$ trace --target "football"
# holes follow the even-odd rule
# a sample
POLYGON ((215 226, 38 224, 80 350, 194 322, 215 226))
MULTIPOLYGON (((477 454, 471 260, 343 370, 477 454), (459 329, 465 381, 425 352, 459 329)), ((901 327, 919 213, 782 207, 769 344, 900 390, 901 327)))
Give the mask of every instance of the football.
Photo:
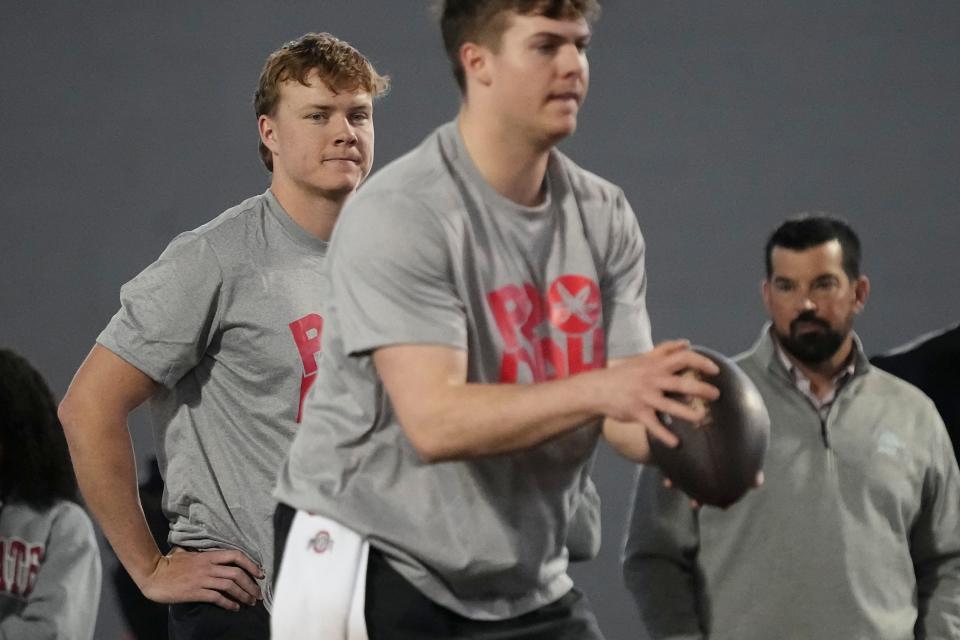
POLYGON ((769 415, 759 392, 747 375, 730 359, 706 347, 694 346, 693 350, 711 359, 719 368, 719 373, 711 376, 690 369, 682 374, 695 376, 719 389, 720 395, 716 401, 704 401, 698 398, 679 397, 689 403, 703 403, 707 412, 704 420, 696 424, 665 414, 660 415, 662 422, 679 438, 680 444, 675 448, 667 447, 655 439, 650 440, 652 459, 674 486, 702 504, 726 508, 738 500, 755 484, 757 475, 762 468, 769 440, 770 426, 769 415))

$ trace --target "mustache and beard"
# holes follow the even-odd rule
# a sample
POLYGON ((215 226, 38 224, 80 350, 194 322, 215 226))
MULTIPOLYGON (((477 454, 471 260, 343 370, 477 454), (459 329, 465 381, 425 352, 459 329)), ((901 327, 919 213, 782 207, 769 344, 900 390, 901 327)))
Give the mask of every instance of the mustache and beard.
POLYGON ((825 362, 839 350, 843 342, 847 332, 840 332, 836 330, 826 321, 820 318, 811 310, 801 312, 791 323, 789 335, 783 335, 774 329, 779 342, 785 351, 802 363, 809 365, 815 365, 825 362), (802 332, 798 329, 800 324, 808 325, 806 330, 802 332), (809 330, 809 324, 818 326, 821 330, 809 330))

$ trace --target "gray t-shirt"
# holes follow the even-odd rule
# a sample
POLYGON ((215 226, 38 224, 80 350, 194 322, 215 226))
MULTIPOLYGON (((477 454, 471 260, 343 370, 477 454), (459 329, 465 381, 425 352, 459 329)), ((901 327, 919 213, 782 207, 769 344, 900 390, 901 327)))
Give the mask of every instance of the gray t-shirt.
POLYGON ((345 207, 333 236, 330 258, 332 290, 317 388, 308 399, 308 412, 280 476, 276 497, 297 508, 326 515, 359 531, 384 552, 397 570, 434 601, 475 620, 514 617, 560 598, 571 587, 565 543, 571 516, 580 501, 599 430, 597 420, 530 449, 477 459, 428 464, 421 460, 400 427, 371 360, 374 349, 393 344, 438 344, 468 351, 468 382, 481 383, 542 381, 605 365, 605 358, 637 354, 652 346, 645 302, 644 246, 637 222, 620 189, 579 168, 557 151, 550 156, 545 204, 532 208, 519 206, 495 192, 481 177, 464 149, 455 122, 431 134, 419 147, 376 174, 345 207))
POLYGON ((170 543, 188 548, 237 548, 264 567, 268 578, 260 583, 269 605, 273 555, 272 515, 276 504, 269 493, 297 426, 301 400, 315 380, 323 321, 321 314, 329 285, 325 272, 326 243, 307 233, 287 215, 269 190, 230 209, 208 223, 175 238, 157 261, 121 288, 121 307, 97 341, 163 386, 149 401, 160 468, 165 480, 163 507, 171 524, 170 543))

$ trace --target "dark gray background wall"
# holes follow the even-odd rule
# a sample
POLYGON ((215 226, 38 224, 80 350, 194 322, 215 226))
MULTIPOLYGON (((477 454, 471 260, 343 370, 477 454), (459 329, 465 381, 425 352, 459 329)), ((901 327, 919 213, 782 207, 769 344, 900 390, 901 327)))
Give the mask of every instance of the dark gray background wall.
MULTIPOLYGON (((582 165, 624 186, 648 240, 649 300, 656 339, 683 336, 732 354, 750 345, 764 317, 758 294, 764 237, 787 213, 816 208, 843 213, 863 235, 866 272, 873 278, 873 296, 857 327, 873 353, 960 318, 956 249, 960 235, 960 4, 952 0, 915 2, 826 0, 709 3, 683 0, 636 1, 607 1, 591 50, 592 86, 577 135, 563 145, 582 165)), ((394 79, 394 89, 376 110, 378 166, 400 154, 457 111, 457 98, 426 3, 418 0, 319 0, 139 3, 43 1, 6 6, 0 24, 0 121, 3 125, 0 177, 0 344, 23 352, 45 373, 58 395, 117 306, 119 286, 155 258, 174 234, 200 224, 269 183, 257 159, 251 96, 263 59, 280 44, 309 30, 328 30, 352 42, 394 79)), ((592 599, 609 638, 637 638, 636 618, 619 578, 618 557, 633 468, 602 450, 594 473, 604 498, 604 547, 599 559, 574 570, 579 583, 592 599)), ((105 588, 98 638, 116 638, 122 631, 111 591, 105 588)), ((153 447, 148 425, 138 416, 133 433, 142 460, 153 447)))

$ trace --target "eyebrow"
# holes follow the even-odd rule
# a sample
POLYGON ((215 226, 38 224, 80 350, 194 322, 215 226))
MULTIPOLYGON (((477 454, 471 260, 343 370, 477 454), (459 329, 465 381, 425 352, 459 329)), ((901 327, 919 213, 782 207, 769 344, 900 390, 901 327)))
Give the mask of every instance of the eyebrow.
MULTIPOLYGON (((822 273, 815 276, 809 281, 816 282, 828 279, 833 280, 839 280, 839 275, 827 272, 829 273, 822 273)), ((772 281, 780 283, 791 283, 796 282, 796 279, 781 275, 772 275, 772 281)))
MULTIPOLYGON (((312 103, 303 106, 302 110, 318 110, 322 111, 329 110, 334 110, 340 108, 336 105, 328 103, 312 103)), ((360 109, 367 110, 372 109, 372 103, 366 102, 355 103, 348 106, 345 110, 352 111, 360 109)))
POLYGON ((578 34, 573 36, 569 36, 557 32, 549 31, 540 31, 529 36, 529 40, 534 40, 539 38, 548 39, 552 41, 563 42, 571 41, 572 42, 581 42, 588 41, 592 38, 592 33, 588 31, 583 34, 578 34))
POLYGON ((532 40, 536 38, 547 38, 564 42, 581 42, 585 40, 590 40, 594 33, 588 29, 586 32, 569 35, 555 31, 538 31, 530 35, 528 39, 532 40))

